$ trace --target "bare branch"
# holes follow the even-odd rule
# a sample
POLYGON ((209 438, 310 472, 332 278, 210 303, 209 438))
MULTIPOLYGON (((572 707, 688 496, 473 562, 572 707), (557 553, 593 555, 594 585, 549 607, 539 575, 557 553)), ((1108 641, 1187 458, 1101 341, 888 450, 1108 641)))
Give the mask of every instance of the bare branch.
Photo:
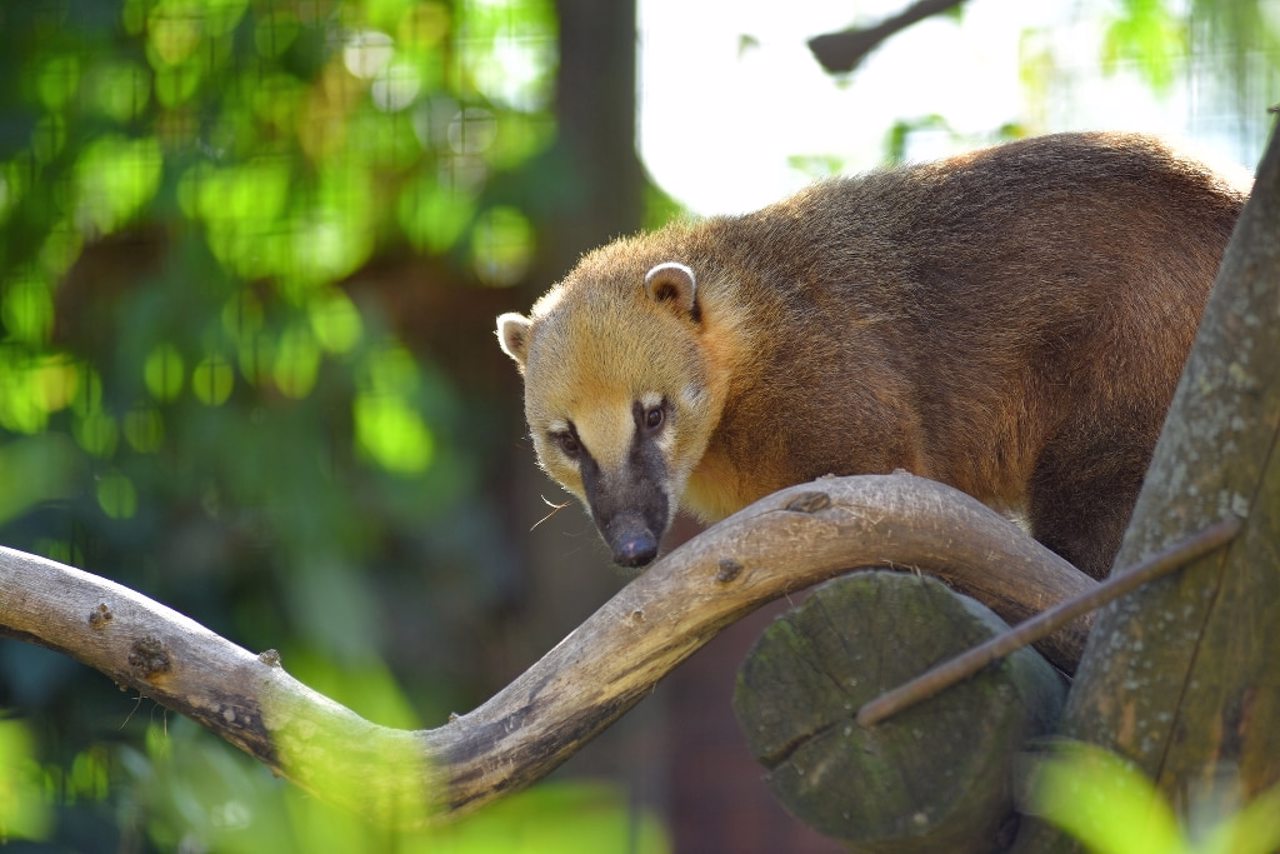
MULTIPOLYGON (((291 678, 271 652, 256 656, 171 610, 113 582, 21 552, 0 548, 0 633, 60 650, 165 705, 187 715, 304 787, 386 822, 417 826, 462 813, 532 782, 550 771, 649 692, 656 682, 728 624, 764 603, 853 568, 881 566, 930 571, 1015 623, 1096 584, 1008 521, 966 495, 932 481, 900 474, 826 479, 771 494, 676 550, 628 585, 524 674, 476 710, 435 729, 410 732, 377 727, 291 678)), ((1074 669, 1088 626, 1079 621, 1047 641, 1040 649, 1061 668, 1074 669)))
POLYGON ((851 71, 872 51, 888 38, 922 20, 960 5, 966 0, 919 0, 904 11, 872 27, 858 28, 816 36, 807 43, 822 66, 830 73, 842 73, 851 71))

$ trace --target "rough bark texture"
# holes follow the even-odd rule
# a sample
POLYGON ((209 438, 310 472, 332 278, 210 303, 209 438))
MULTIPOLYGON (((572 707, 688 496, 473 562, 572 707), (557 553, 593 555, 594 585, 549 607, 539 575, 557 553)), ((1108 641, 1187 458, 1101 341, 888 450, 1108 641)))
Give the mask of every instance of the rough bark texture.
MULTIPOLYGON (((1227 516, 1244 517, 1243 531, 1227 548, 1194 563, 1172 578, 1152 584, 1101 612, 1064 717, 1064 734, 1097 743, 1132 759, 1153 778, 1179 811, 1187 811, 1193 799, 1246 799, 1280 780, 1280 624, 1280 458, 1275 451, 1280 429, 1280 223, 1280 148, 1273 134, 1249 202, 1234 233, 1119 556, 1119 567, 1227 516)), ((1019 839, 1020 851, 1074 851, 1075 844, 1040 826, 1019 839)))
POLYGON ((67 654, 107 675, 120 686, 129 688, 191 718, 278 772, 338 803, 360 809, 373 805, 389 819, 422 811, 432 787, 420 733, 375 726, 288 676, 273 650, 256 655, 224 639, 186 617, 112 581, 38 557, 0 547, 0 635, 33 642, 67 654))
MULTIPOLYGON (((545 775, 649 692, 656 682, 722 628, 767 601, 853 568, 889 565, 935 572, 1014 622, 1095 584, 1005 519, 956 490, 908 474, 825 479, 775 493, 726 520, 662 559, 613 598, 525 673, 479 708, 431 731, 405 732, 376 727, 290 678, 273 655, 255 656, 165 607, 104 579, 30 555, 0 548, 0 632, 66 652, 158 702, 181 711, 297 782, 374 817, 411 825, 471 809, 545 775)), ((1073 669, 1087 627, 1077 623, 1042 647, 1063 669, 1073 669)))
POLYGON ((941 661, 1008 629, 1007 624, 979 602, 955 594, 933 579, 908 574, 869 572, 830 581, 766 630, 740 671, 734 705, 751 751, 768 769, 769 786, 792 813, 823 832, 846 841, 854 851, 905 854, 935 852, 988 852, 1012 809, 1011 780, 1013 761, 1027 738, 1046 733, 1055 725, 1067 693, 1062 677, 1032 649, 1022 649, 948 691, 869 729, 853 720, 860 705, 941 661))

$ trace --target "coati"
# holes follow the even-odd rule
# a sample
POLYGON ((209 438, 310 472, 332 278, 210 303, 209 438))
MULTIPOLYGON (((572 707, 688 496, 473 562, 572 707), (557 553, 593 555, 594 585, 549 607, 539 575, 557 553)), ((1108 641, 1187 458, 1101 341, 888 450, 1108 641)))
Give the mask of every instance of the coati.
POLYGON ((899 468, 949 484, 998 509, 1023 513, 1037 539, 1094 577, 1105 576, 1119 544, 1245 191, 1150 138, 1091 132, 1028 139, 942 161, 827 181, 752 214, 684 223, 616 241, 589 254, 525 316, 512 313, 498 317, 498 341, 523 372, 526 417, 538 458, 545 470, 585 503, 619 565, 650 563, 678 506, 715 521, 778 489, 822 476, 889 472, 899 468))

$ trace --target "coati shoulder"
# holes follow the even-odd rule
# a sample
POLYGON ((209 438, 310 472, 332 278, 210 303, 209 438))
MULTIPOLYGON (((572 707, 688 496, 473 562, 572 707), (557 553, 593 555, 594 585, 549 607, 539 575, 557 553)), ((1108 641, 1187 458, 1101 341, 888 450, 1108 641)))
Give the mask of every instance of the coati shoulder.
POLYGON ((997 508, 1023 512, 1037 538, 1094 576, 1104 575, 1117 548, 1227 241, 1247 194, 1243 189, 1148 137, 1117 134, 1064 134, 1021 141, 934 163, 827 181, 750 215, 677 223, 593 250, 525 316, 506 313, 498 321, 499 342, 524 374, 526 416, 539 461, 548 473, 584 502, 620 564, 641 566, 656 557, 660 538, 681 505, 708 520, 718 519, 777 489, 827 474, 885 473, 900 468, 948 483, 997 508))

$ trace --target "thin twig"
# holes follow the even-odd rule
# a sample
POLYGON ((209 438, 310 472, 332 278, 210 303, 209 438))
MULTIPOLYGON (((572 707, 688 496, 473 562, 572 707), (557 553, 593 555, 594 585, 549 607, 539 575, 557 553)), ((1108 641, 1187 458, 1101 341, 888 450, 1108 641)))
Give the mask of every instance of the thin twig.
POLYGON ((870 727, 974 675, 987 665, 1051 634, 1078 617, 1096 609, 1229 543, 1239 532, 1242 523, 1234 518, 1215 524, 1124 571, 1115 573, 1096 587, 1050 608, 956 657, 934 667, 912 680, 880 695, 862 706, 856 716, 857 724, 870 727))

